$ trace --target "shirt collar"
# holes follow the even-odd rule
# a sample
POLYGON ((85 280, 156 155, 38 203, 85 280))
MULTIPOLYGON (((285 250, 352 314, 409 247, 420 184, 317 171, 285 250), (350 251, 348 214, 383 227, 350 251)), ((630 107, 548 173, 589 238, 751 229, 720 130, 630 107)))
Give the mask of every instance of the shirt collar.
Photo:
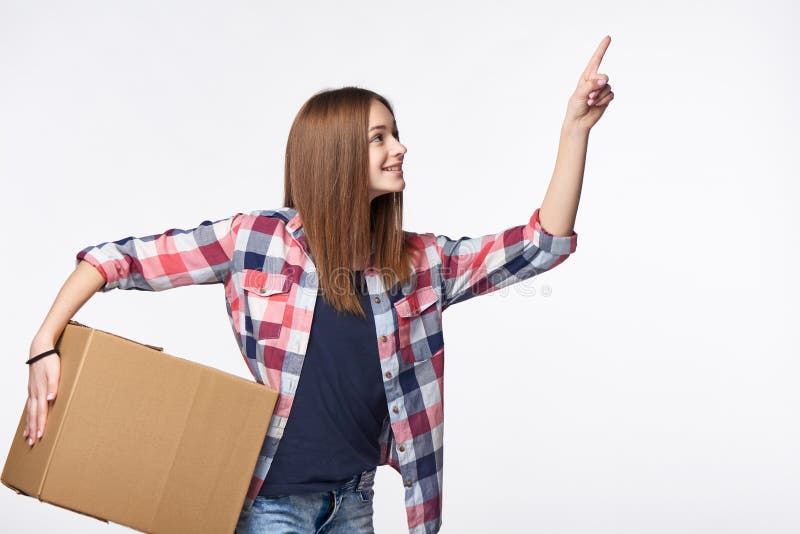
POLYGON ((284 221, 286 228, 292 236, 303 248, 308 255, 309 253, 309 248, 303 227, 303 222, 299 213, 295 208, 289 207, 283 207, 276 211, 284 221))
POLYGON ((296 209, 288 207, 283 209, 286 219, 286 226, 293 235, 297 232, 301 232, 303 225, 302 219, 300 215, 296 209))
MULTIPOLYGON (((296 209, 289 207, 285 207, 279 211, 281 211, 286 221, 286 227, 290 232, 294 239, 298 241, 302 246, 306 253, 310 255, 309 248, 303 227, 303 222, 299 213, 296 209)), ((374 254, 370 254, 370 257, 368 261, 367 274, 372 274, 374 265, 374 254)))

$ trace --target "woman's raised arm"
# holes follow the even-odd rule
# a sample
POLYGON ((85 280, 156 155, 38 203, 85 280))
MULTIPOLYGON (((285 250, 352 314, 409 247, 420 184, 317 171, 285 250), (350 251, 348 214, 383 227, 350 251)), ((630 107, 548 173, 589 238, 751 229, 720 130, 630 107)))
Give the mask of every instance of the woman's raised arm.
POLYGON ((606 75, 597 72, 604 54, 611 41, 610 36, 605 36, 599 45, 581 75, 574 93, 570 98, 561 132, 557 158, 554 171, 542 204, 526 224, 509 228, 498 233, 474 238, 465 237, 455 240, 443 235, 427 236, 428 243, 433 240, 442 264, 442 291, 443 309, 451 305, 519 282, 553 268, 563 262, 576 249, 577 237, 574 228, 583 179, 590 130, 602 116, 614 96, 606 75))
POLYGON ((540 223, 545 230, 556 236, 570 236, 573 231, 583 180, 589 134, 591 129, 599 120, 614 97, 608 76, 597 72, 605 52, 611 41, 610 36, 605 36, 599 45, 579 78, 577 86, 569 101, 564 122, 561 129, 556 165, 544 199, 541 204, 540 223))

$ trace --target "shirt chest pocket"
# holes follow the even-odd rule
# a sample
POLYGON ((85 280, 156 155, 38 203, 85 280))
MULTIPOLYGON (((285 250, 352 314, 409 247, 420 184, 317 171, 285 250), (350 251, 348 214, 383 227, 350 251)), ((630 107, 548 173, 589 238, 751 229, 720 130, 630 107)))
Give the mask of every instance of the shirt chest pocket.
POLYGON ((270 339, 279 338, 287 311, 287 307, 291 291, 292 279, 285 274, 268 273, 255 270, 245 269, 242 273, 242 286, 249 323, 245 326, 251 333, 259 339, 270 339))
POLYGON ((437 306, 438 296, 432 286, 420 286, 414 292, 395 302, 394 307, 396 313, 398 325, 399 351, 403 360, 408 363, 420 362, 429 359, 443 348, 443 340, 441 324, 441 315, 437 306))

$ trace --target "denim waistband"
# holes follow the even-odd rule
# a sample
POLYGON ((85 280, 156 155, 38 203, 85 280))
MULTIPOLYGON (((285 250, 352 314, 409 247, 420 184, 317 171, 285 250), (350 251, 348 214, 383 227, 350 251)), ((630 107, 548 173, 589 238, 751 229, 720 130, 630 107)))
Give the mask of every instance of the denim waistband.
POLYGON ((363 490, 372 486, 374 482, 374 479, 377 467, 370 470, 368 470, 354 476, 339 489, 342 490, 348 490, 350 489, 363 490))

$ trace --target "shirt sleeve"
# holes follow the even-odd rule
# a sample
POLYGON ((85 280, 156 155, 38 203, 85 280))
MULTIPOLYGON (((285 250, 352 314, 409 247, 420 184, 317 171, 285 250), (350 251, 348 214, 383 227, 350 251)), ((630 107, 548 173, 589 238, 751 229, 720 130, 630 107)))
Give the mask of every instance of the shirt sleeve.
POLYGON ((206 220, 193 229, 170 229, 162 233, 143 237, 131 237, 87 247, 77 253, 75 262, 76 266, 83 260, 93 265, 103 276, 105 283, 99 292, 107 292, 115 288, 157 291, 193 284, 206 284, 223 283, 229 273, 236 237, 243 214, 239 213, 231 217, 214 221, 206 220))
POLYGON ((526 224, 509 228, 498 233, 473 238, 465 237, 455 240, 443 235, 436 236, 436 246, 441 259, 443 308, 479 295, 483 295, 532 277, 553 268, 567 259, 577 246, 577 235, 574 231, 571 236, 554 236, 543 229, 539 221, 538 207, 526 224))

